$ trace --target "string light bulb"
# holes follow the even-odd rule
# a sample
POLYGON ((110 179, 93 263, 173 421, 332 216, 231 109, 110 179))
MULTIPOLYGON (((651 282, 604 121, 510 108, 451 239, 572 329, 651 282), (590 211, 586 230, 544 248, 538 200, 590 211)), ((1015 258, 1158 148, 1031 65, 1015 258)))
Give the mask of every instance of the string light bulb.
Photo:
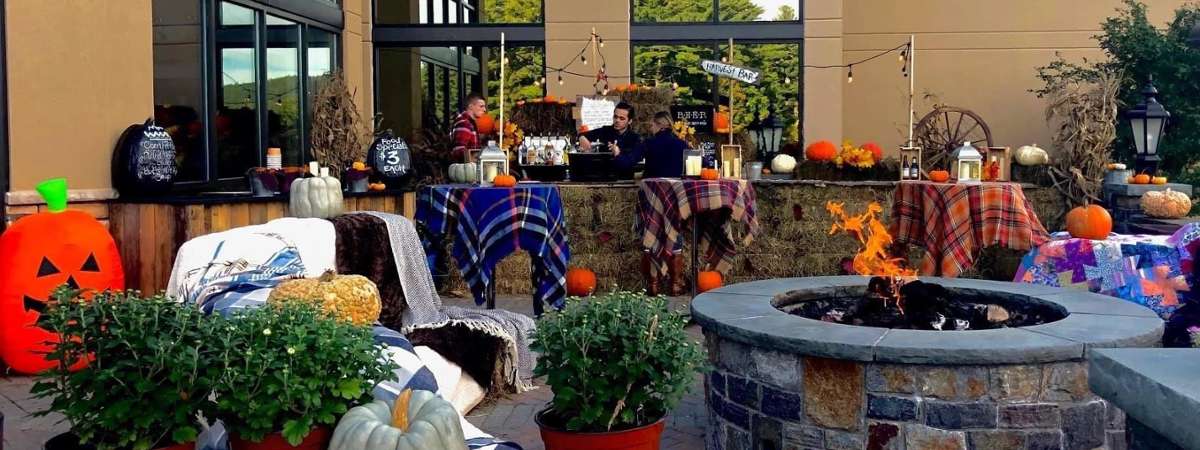
POLYGON ((561 72, 560 72, 557 77, 557 81, 560 86, 564 84, 564 80, 562 76, 561 72))
POLYGON ((588 61, 586 57, 581 55, 581 60, 584 65, 588 65, 588 61))
POLYGON ((674 82, 673 80, 672 85, 672 89, 674 90, 678 90, 679 86, 678 82, 674 82))
POLYGON ((541 80, 535 80, 534 83, 535 87, 540 87, 542 83, 542 81, 541 80))
POLYGON ((721 62, 723 63, 727 63, 728 61, 727 57, 723 56, 722 55, 721 62))
POLYGON ((785 85, 790 85, 791 83, 790 77, 786 76, 784 81, 785 85))
POLYGON ((603 48, 605 45, 604 40, 601 38, 597 36, 598 44, 600 48, 603 48))
POLYGON ((901 51, 898 57, 898 60, 902 63, 906 61, 907 53, 907 49, 901 51))
POLYGON ((854 79, 853 72, 853 65, 849 65, 848 67, 847 82, 849 84, 853 83, 854 79))
POLYGON ((503 61, 506 65, 510 64, 510 59, 507 57, 505 57, 503 61))

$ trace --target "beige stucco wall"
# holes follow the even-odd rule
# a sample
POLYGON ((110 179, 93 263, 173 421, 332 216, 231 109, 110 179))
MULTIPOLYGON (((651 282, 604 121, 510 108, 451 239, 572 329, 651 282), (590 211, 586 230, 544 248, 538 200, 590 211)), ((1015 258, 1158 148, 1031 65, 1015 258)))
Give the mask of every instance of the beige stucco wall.
MULTIPOLYGON (((1044 118, 1045 103, 1028 91, 1040 86, 1035 69, 1052 61, 1056 52, 1071 60, 1103 58, 1092 36, 1098 34, 1100 23, 1120 6, 1120 0, 1019 0, 997 1, 929 0, 856 0, 842 2, 842 64, 850 63, 903 43, 911 33, 916 35, 917 60, 916 75, 916 118, 931 110, 934 100, 922 98, 928 93, 942 103, 967 108, 979 113, 991 129, 994 144, 1014 147, 1035 142, 1049 149, 1051 130, 1044 118)), ((806 98, 806 108, 833 101, 824 92, 842 90, 841 137, 836 126, 806 120, 807 140, 847 137, 858 142, 873 140, 894 151, 907 137, 907 79, 902 77, 897 57, 888 57, 855 68, 854 84, 846 84, 844 70, 831 79, 806 77, 807 92, 817 92, 821 98, 806 98)), ((1184 0, 1157 0, 1149 2, 1152 23, 1165 24, 1184 0)), ((810 16, 808 26, 815 29, 814 18, 810 16)))
POLYGON ((344 22, 344 30, 341 37, 342 51, 342 66, 349 88, 355 95, 355 103, 358 107, 365 123, 369 127, 373 125, 372 115, 374 110, 373 99, 373 66, 371 0, 345 0, 343 4, 344 22))
MULTIPOLYGON (((626 0, 593 0, 586 2, 587 6, 583 8, 579 0, 545 0, 546 66, 551 67, 561 67, 569 61, 589 42, 592 29, 604 39, 604 47, 598 49, 607 61, 606 69, 610 79, 610 86, 628 83, 630 73, 630 2, 626 0)), ((548 83, 547 94, 557 96, 566 96, 572 99, 577 95, 594 93, 593 78, 565 75, 563 85, 557 85, 555 73, 549 71, 546 75, 548 83)), ((579 60, 566 69, 576 73, 591 74, 597 71, 592 54, 589 50, 586 54, 590 64, 584 66, 579 60)))
POLYGON ((128 125, 141 122, 152 115, 153 101, 151 0, 123 0, 119 9, 109 0, 8 0, 6 4, 7 26, 6 30, 9 110, 11 189, 15 191, 32 189, 39 180, 65 175, 73 189, 110 189, 110 157, 117 138, 128 125))

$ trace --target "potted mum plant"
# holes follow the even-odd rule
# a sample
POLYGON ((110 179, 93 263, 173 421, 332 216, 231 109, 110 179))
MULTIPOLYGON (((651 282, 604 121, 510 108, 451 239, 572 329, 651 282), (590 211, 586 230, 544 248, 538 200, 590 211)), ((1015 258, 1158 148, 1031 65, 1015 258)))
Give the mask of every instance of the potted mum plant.
POLYGON ((665 297, 648 297, 639 293, 616 292, 585 300, 572 297, 562 311, 551 313, 541 319, 534 334, 533 350, 540 352, 534 374, 545 377, 554 394, 551 404, 535 416, 547 450, 560 450, 586 448, 596 450, 616 449, 629 450, 658 448, 665 418, 693 383, 695 373, 702 368, 704 357, 698 343, 688 341, 685 316, 669 311, 665 297))
POLYGON ((214 382, 213 390, 216 395, 216 415, 224 424, 230 435, 230 444, 233 450, 290 448, 325 449, 330 440, 330 429, 351 406, 370 401, 372 389, 376 382, 392 376, 393 365, 382 357, 383 346, 374 342, 370 327, 358 326, 323 313, 311 303, 291 301, 264 305, 260 308, 224 318, 212 317, 219 328, 214 338, 220 375, 214 382))
POLYGON ((206 366, 207 319, 195 308, 183 306, 164 296, 142 298, 132 292, 103 292, 85 301, 77 291, 63 288, 58 291, 38 320, 39 326, 65 337, 46 358, 58 363, 56 368, 40 376, 31 391, 36 397, 52 399, 49 409, 38 414, 61 413, 71 425, 71 433, 60 435, 47 442, 47 450, 69 448, 126 449, 148 450, 154 448, 190 449, 201 428, 200 415, 209 416, 214 404, 208 400, 214 369, 206 366), (90 358, 90 365, 76 373, 67 369, 83 358, 90 358))

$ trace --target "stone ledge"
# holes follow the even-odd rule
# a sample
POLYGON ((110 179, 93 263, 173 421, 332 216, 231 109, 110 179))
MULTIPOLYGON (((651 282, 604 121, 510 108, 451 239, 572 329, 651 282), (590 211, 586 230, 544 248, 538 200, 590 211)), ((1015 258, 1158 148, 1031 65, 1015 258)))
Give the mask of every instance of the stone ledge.
POLYGON ((1181 420, 1200 413, 1200 383, 1195 376, 1200 370, 1200 350, 1190 349, 1098 349, 1089 356, 1089 384, 1092 391, 1123 410, 1131 422, 1138 422, 1183 448, 1200 448, 1200 429, 1195 426, 1195 420, 1181 420))
POLYGON ((784 294, 796 291, 823 293, 852 293, 864 290, 868 278, 860 276, 771 279, 730 285, 695 297, 691 307, 693 318, 706 330, 726 339, 799 355, 867 362, 884 362, 910 364, 1031 364, 1082 359, 1090 349, 1136 345, 1153 345, 1161 336, 1163 326, 1151 310, 1115 298, 1056 287, 975 280, 922 277, 924 281, 941 284, 952 289, 990 291, 1007 296, 1018 296, 1056 305, 1068 313, 1066 319, 1031 327, 967 331, 940 331, 896 330, 829 323, 791 315, 776 307, 784 294))

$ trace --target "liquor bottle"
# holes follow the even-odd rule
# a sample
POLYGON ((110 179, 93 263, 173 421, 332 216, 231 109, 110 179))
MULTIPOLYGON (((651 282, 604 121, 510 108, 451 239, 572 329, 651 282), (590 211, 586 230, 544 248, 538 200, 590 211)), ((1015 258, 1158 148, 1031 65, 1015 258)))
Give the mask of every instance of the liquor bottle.
POLYGON ((902 157, 901 179, 904 180, 909 179, 911 174, 908 159, 902 157))
POLYGON ((919 180, 921 172, 920 170, 919 163, 914 155, 911 160, 911 162, 909 166, 910 170, 910 177, 915 180, 919 180))

